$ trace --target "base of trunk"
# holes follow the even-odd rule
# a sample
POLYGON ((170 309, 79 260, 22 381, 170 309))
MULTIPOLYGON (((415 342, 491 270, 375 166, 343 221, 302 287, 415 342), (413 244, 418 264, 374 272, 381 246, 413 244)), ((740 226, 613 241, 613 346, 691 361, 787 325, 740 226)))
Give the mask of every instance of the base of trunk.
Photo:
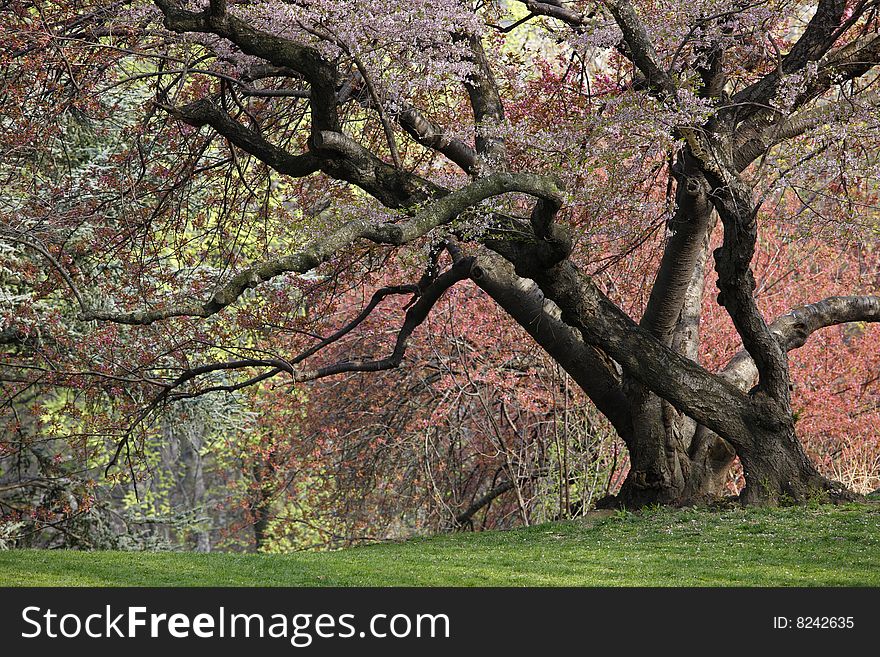
POLYGON ((736 455, 732 447, 718 436, 700 427, 691 444, 689 452, 673 448, 668 440, 662 459, 654 459, 645 464, 644 450, 639 458, 631 454, 631 469, 617 495, 603 497, 597 504, 597 508, 616 508, 637 509, 649 506, 708 506, 730 497, 726 487, 727 477, 736 455))
MULTIPOLYGON (((728 442, 708 431, 697 431, 689 454, 667 451, 663 459, 653 459, 650 464, 633 457, 631 469, 618 495, 603 497, 597 504, 597 508, 638 509, 650 506, 708 506, 728 498, 726 489, 727 475, 737 455, 728 442)), ((753 451, 744 449, 739 455, 747 484, 736 500, 742 505, 769 506, 816 502, 837 503, 858 500, 860 496, 850 491, 842 484, 824 477, 813 465, 794 433, 792 429, 780 434, 756 436, 752 443, 760 447, 753 451)))
POLYGON ((857 500, 859 496, 846 488, 843 484, 829 479, 819 473, 792 432, 786 435, 769 437, 755 442, 761 447, 754 452, 743 451, 740 455, 746 482, 739 499, 742 504, 770 506, 814 502, 841 502, 857 500))

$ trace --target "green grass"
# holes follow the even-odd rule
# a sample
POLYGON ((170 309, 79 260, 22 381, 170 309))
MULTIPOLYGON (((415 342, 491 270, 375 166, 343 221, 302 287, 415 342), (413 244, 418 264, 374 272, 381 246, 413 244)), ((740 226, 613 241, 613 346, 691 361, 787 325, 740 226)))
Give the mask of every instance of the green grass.
POLYGON ((0 552, 0 586, 290 586, 303 585, 442 586, 838 586, 847 585, 880 586, 880 504, 712 511, 682 510, 657 510, 549 524, 505 532, 459 533, 326 553, 301 553, 284 555, 94 552, 22 550, 0 552))

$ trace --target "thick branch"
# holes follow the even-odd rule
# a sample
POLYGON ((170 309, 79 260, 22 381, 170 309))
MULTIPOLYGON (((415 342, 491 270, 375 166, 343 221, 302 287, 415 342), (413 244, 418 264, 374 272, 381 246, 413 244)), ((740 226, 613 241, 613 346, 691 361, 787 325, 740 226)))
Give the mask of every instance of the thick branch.
POLYGON ((663 95, 673 97, 677 94, 675 84, 667 72, 660 67, 658 56, 643 23, 638 17, 633 6, 629 0, 608 0, 607 5, 622 32, 624 41, 627 47, 629 55, 636 66, 645 77, 648 87, 663 95))
POLYGON ((186 10, 172 0, 154 0, 164 15, 165 26, 170 30, 180 33, 191 32, 210 33, 229 40, 245 53, 265 60, 277 66, 287 67, 301 73, 311 87, 310 99, 312 131, 330 130, 338 131, 340 126, 336 108, 337 73, 334 65, 324 59, 317 50, 276 35, 253 28, 245 21, 227 13, 220 13, 210 8, 198 13, 186 10))
POLYGON ((487 253, 476 258, 472 275, 475 283, 483 290, 535 340, 573 379, 622 436, 630 435, 632 429, 626 402, 620 387, 620 376, 613 362, 600 351, 585 343, 580 333, 561 320, 561 312, 554 302, 548 299, 533 281, 517 276, 510 264, 498 255, 487 253))
POLYGON ((808 61, 817 61, 832 47, 837 36, 837 29, 840 25, 847 4, 846 0, 819 0, 817 9, 801 36, 788 53, 783 59, 781 64, 783 72, 789 72, 801 69, 808 61))
POLYGON ((871 90, 837 102, 825 103, 799 111, 785 119, 765 126, 757 122, 747 129, 741 129, 735 136, 732 150, 736 169, 741 172, 756 159, 773 147, 785 141, 802 135, 811 130, 829 123, 844 121, 861 107, 876 106, 880 100, 880 93, 871 90))
POLYGON ((585 343, 599 348, 622 367, 624 371, 681 411, 726 437, 740 441, 748 439, 747 418, 752 412, 748 399, 730 383, 708 372, 693 361, 674 352, 636 324, 599 290, 597 286, 570 261, 566 260, 551 268, 517 267, 517 275, 534 279, 547 297, 555 302, 561 311, 560 320, 580 332, 585 343), (719 407, 727 410, 723 417, 718 414, 719 407))
POLYGON ((506 148, 503 138, 497 136, 493 133, 503 124, 505 116, 503 105, 497 85, 479 35, 466 35, 465 38, 470 47, 475 70, 465 84, 473 112, 476 129, 475 145, 478 154, 490 160, 490 170, 498 167, 505 168, 507 161, 506 148))
POLYGON ((677 174, 676 207, 668 226, 669 235, 645 312, 639 324, 667 345, 671 344, 673 332, 680 316, 685 294, 695 273, 695 266, 703 252, 704 239, 708 231, 714 207, 709 198, 710 187, 704 176, 693 171, 689 172, 679 169, 677 174))
MULTIPOLYGON (((843 296, 827 298, 821 301, 796 308, 778 318, 771 324, 770 328, 785 351, 790 351, 804 345, 811 334, 823 328, 851 322, 880 322, 880 296, 843 296)), ((755 384, 758 374, 757 368, 746 350, 741 350, 730 360, 721 373, 723 377, 736 385, 743 390, 747 390, 755 384)))
POLYGON ((406 208, 446 193, 444 189, 430 181, 415 174, 406 172, 387 164, 354 140, 339 132, 322 131, 313 134, 312 141, 316 154, 322 156, 321 170, 335 179, 349 182, 356 185, 390 208, 406 208))
POLYGON ((718 219, 713 219, 703 237, 702 244, 692 270, 691 276, 681 305, 681 309, 673 335, 672 347, 675 351, 697 362, 699 357, 700 337, 700 321, 702 316, 703 298, 705 283, 706 266, 710 250, 711 233, 718 219))
POLYGON ((474 173, 478 163, 478 157, 476 152, 464 142, 458 139, 452 138, 445 134, 442 128, 411 106, 405 106, 396 116, 400 124, 413 139, 423 146, 440 152, 468 173, 474 173))
MULTIPOLYGON (((332 145, 325 135, 341 135, 337 109, 337 71, 334 65, 324 59, 317 50, 252 27, 243 20, 215 8, 199 12, 186 11, 171 0, 154 0, 165 16, 165 27, 177 32, 204 32, 226 38, 247 54, 259 57, 278 67, 298 72, 310 85, 309 101, 311 109, 312 144, 319 150, 322 144, 332 145)), ((330 148, 320 163, 320 169, 332 177, 358 185, 390 208, 406 207, 442 193, 439 188, 423 178, 401 171, 400 167, 388 165, 364 148, 348 148, 343 158, 338 150, 330 148)), ((277 161, 284 165, 296 164, 291 175, 307 175, 302 172, 317 162, 304 156, 292 156, 267 145, 258 135, 248 135, 243 127, 206 106, 195 104, 176 111, 185 119, 187 109, 197 111, 193 121, 210 124, 222 134, 226 128, 229 140, 258 157, 268 155, 268 162, 277 161), (295 163, 290 160, 295 157, 300 158, 295 163)))
MULTIPOLYGON (((679 316, 673 332, 671 345, 673 350, 695 362, 699 362, 700 338, 700 324, 703 308, 703 296, 705 285, 706 264, 709 256, 711 235, 716 222, 714 217, 703 237, 702 244, 691 274, 691 278, 684 293, 679 316)), ((679 424, 680 432, 686 442, 688 438, 695 438, 696 424, 692 418, 682 415, 676 420, 679 424)))
POLYGON ((219 134, 235 145, 283 174, 298 177, 306 176, 320 170, 334 178, 356 185, 390 208, 408 207, 446 192, 428 180, 414 174, 401 171, 385 162, 353 140, 338 132, 323 131, 314 133, 311 142, 315 150, 306 154, 294 155, 272 144, 262 135, 236 121, 209 99, 202 99, 182 107, 164 107, 170 114, 195 127, 209 125, 219 134))
MULTIPOLYGON (((399 109, 392 116, 400 125, 416 142, 425 147, 441 153, 468 173, 474 173, 478 163, 478 156, 474 149, 461 140, 447 136, 442 128, 426 116, 419 110, 398 97, 393 104, 399 109)), ((370 93, 363 93, 364 77, 356 70, 339 93, 339 102, 343 103, 353 98, 366 107, 378 109, 370 93)))
POLYGON ((724 227, 723 245, 714 251, 715 267, 718 274, 719 302, 726 310, 743 342, 744 346, 754 360, 760 374, 760 386, 774 400, 787 408, 790 403, 788 365, 784 353, 765 322, 754 298, 755 281, 751 266, 757 239, 757 211, 752 200, 751 191, 739 178, 729 175, 724 187, 717 187, 712 198, 724 227))
POLYGON ((300 251, 278 259, 261 263, 238 273, 206 302, 188 302, 161 309, 126 312, 86 311, 79 316, 82 321, 98 320, 129 324, 149 324, 172 317, 184 316, 209 317, 232 303, 246 290, 285 273, 306 273, 352 245, 356 240, 365 239, 381 245, 400 246, 422 237, 438 226, 448 223, 469 208, 493 196, 511 192, 526 193, 559 205, 562 193, 556 181, 548 177, 528 174, 495 174, 486 178, 479 179, 467 186, 434 201, 412 218, 397 224, 359 221, 350 222, 326 236, 317 238, 306 245, 300 251))
MULTIPOLYGON (((861 77, 874 68, 880 61, 880 34, 871 34, 857 38, 846 44, 830 51, 819 61, 817 73, 795 99, 789 111, 796 110, 834 86, 861 77)), ((744 123, 742 130, 762 132, 771 124, 778 122, 781 112, 771 106, 783 80, 789 74, 778 68, 733 96, 729 108, 720 112, 725 115, 732 114, 733 123, 744 123)))
POLYGON ((533 14, 539 16, 545 16, 555 18, 565 23, 574 28, 580 28, 586 26, 589 16, 565 7, 559 2, 542 2, 535 0, 518 0, 533 14))
POLYGON ((305 177, 320 170, 321 160, 313 154, 294 155, 270 143, 260 134, 236 121, 209 99, 202 99, 181 107, 162 106, 170 115, 193 127, 211 126, 215 131, 237 147, 256 157, 261 161, 280 173, 295 177, 305 177))

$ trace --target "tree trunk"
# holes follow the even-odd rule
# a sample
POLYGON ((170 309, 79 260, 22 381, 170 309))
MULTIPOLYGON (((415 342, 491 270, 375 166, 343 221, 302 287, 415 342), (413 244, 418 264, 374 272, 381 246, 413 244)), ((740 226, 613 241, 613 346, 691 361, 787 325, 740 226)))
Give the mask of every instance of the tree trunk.
MULTIPOLYGON (((749 505, 770 505, 802 503, 813 500, 835 502, 852 500, 857 497, 840 484, 821 475, 806 454, 791 424, 772 432, 756 423, 753 434, 744 438, 736 451, 729 443, 704 427, 700 426, 687 446, 675 422, 636 424, 645 429, 626 439, 630 460, 630 470, 618 494, 599 501, 598 507, 635 509, 653 505, 704 505, 724 498, 727 475, 737 455, 743 467, 746 484, 739 497, 741 503, 749 505)), ((665 407, 672 413, 677 413, 665 402, 656 403, 651 398, 640 401, 642 408, 654 412, 665 407)))
POLYGON ((749 505, 769 505, 803 503, 814 499, 818 501, 842 501, 855 499, 856 496, 839 483, 832 481, 821 475, 809 459, 795 433, 791 424, 774 433, 758 430, 750 442, 754 447, 738 449, 747 484, 740 495, 740 501, 749 505))
MULTIPOLYGON (((616 498, 602 500, 602 505, 632 508, 654 505, 703 505, 717 500, 724 495, 727 476, 736 454, 730 444, 682 413, 634 380, 628 379, 625 386, 634 433, 624 437, 630 457, 630 470, 616 498)), ((664 254, 664 261, 677 262, 678 268, 669 263, 665 269, 683 274, 680 266, 689 267, 689 281, 678 280, 675 290, 664 297, 657 294, 649 305, 643 323, 675 351, 698 362, 700 340, 699 329, 705 276, 711 233, 715 223, 710 207, 695 207, 694 194, 683 194, 680 184, 676 230, 664 254), (671 312, 677 312, 677 321, 669 317, 671 312)), ((666 273, 663 287, 671 288, 672 274, 666 273)))
POLYGON ((679 501, 687 488, 686 483, 690 473, 689 462, 685 444, 679 432, 680 426, 671 417, 666 403, 635 382, 627 382, 626 386, 633 420, 633 435, 624 438, 630 456, 630 470, 617 497, 615 505, 636 508, 653 504, 673 504, 679 501))
POLYGON ((509 244, 500 242, 492 247, 518 263, 514 268, 500 257, 483 254, 476 258, 471 273, 473 280, 507 311, 564 368, 614 426, 630 452, 631 470, 617 498, 600 500, 600 505, 634 508, 655 504, 704 504, 724 494, 727 473, 737 455, 744 466, 747 485, 740 498, 746 504, 801 502, 820 497, 833 500, 853 497, 839 485, 824 478, 810 462, 796 436, 788 390, 786 352, 800 345, 812 332, 824 326, 880 316, 880 304, 872 297, 836 297, 794 310, 767 327, 753 309, 754 301, 736 289, 738 302, 755 338, 754 351, 760 351, 768 334, 776 352, 772 365, 778 370, 766 390, 754 386, 760 372, 748 349, 737 355, 719 375, 710 375, 698 365, 697 333, 703 275, 698 261, 679 318, 680 329, 673 332, 668 346, 633 323, 601 291, 590 278, 567 260, 549 268, 540 266, 539 258, 517 253, 509 244))
POLYGON ((702 426, 693 433, 693 422, 655 395, 641 389, 631 398, 635 433, 624 438, 630 457, 630 470, 618 494, 600 501, 598 506, 634 509, 652 505, 705 505, 724 497, 727 475, 736 455, 730 444, 702 426))
POLYGON ((254 479, 257 484, 258 498, 253 508, 254 551, 259 552, 264 547, 267 541, 269 525, 271 518, 271 496, 269 490, 269 484, 265 481, 264 472, 264 464, 255 463, 252 468, 254 479))
POLYGON ((254 549, 257 553, 264 547, 267 541, 267 535, 270 518, 270 514, 267 505, 260 503, 254 510, 254 519, 253 528, 255 545, 254 549))

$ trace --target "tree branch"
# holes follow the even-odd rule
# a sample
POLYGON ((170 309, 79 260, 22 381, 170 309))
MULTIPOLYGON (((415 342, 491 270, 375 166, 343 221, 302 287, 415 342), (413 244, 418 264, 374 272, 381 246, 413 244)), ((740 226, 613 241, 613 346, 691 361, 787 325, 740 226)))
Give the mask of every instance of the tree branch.
POLYGON ((184 9, 173 0, 153 0, 163 14, 166 28, 177 33, 194 32, 213 34, 226 39, 233 43, 246 54, 261 58, 277 66, 287 67, 301 73, 311 87, 310 101, 312 130, 316 132, 324 130, 339 131, 340 127, 336 106, 337 71, 334 65, 324 59, 317 50, 267 32, 255 29, 243 20, 224 12, 219 14, 213 6, 201 12, 193 12, 184 9))
MULTIPOLYGON (((495 486, 471 503, 465 511, 458 514, 455 518, 455 527, 461 527, 470 523, 474 515, 498 497, 511 490, 516 486, 515 482, 511 480, 507 480, 495 486)), ((535 480, 547 475, 547 471, 543 471, 520 476, 518 479, 523 482, 535 480)))
MULTIPOLYGON (((850 42, 830 51, 819 61, 816 75, 795 99, 790 111, 800 108, 835 85, 864 76, 880 62, 880 34, 859 36, 850 42)), ((772 107, 772 101, 778 92, 786 73, 778 68, 733 96, 728 107, 719 113, 733 124, 742 124, 740 129, 763 132, 767 126, 777 121, 781 111, 772 107)))
MULTIPOLYGON (((880 322, 880 296, 850 296, 830 297, 818 302, 798 307, 779 317, 769 327, 785 351, 790 351, 804 345, 811 334, 823 328, 851 322, 880 322)), ((725 366, 720 375, 744 391, 752 387, 757 379, 758 371, 753 360, 745 350, 741 350, 725 366)))
POLYGON ((640 322, 641 326, 653 334, 666 345, 671 345, 674 331, 680 315, 685 295, 693 277, 698 275, 694 268, 703 252, 703 245, 714 209, 709 195, 710 187, 702 173, 685 167, 685 162, 692 159, 684 152, 679 158, 679 165, 677 170, 676 207, 668 226, 669 235, 645 311, 640 322))
POLYGON ((749 401, 736 387, 662 344, 650 333, 639 327, 568 259, 551 268, 535 267, 527 261, 524 266, 517 262, 517 274, 534 280, 548 298, 555 302, 561 311, 560 320, 580 333, 585 343, 596 347, 620 364, 624 371, 681 411, 733 441, 748 440, 747 419, 752 411, 749 401), (729 409, 725 417, 720 419, 716 411, 718 407, 729 409))
POLYGON ((475 173, 478 163, 478 156, 475 150, 461 140, 448 137, 442 128, 426 117, 418 110, 410 106, 404 106, 396 116, 397 120, 407 133, 419 144, 440 152, 468 173, 475 173))
POLYGON ((484 291, 534 339, 575 381, 623 437, 629 435, 632 430, 627 404, 620 386, 620 376, 614 363, 604 353, 585 343, 580 333, 562 320, 560 310, 554 302, 546 298, 534 281, 517 276, 512 266, 500 256, 487 252, 476 258, 472 272, 473 281, 484 291))
POLYGON ((465 83, 473 112, 476 131, 475 145, 478 154, 490 160, 490 169, 507 167, 506 147, 503 139, 493 134, 494 130, 503 125, 505 117, 503 104, 487 57, 479 35, 469 35, 464 37, 471 49, 472 59, 476 70, 465 83))
MULTIPOLYGON (((423 146, 441 153, 468 173, 475 173, 478 162, 477 152, 463 141, 447 136, 443 128, 424 115, 421 111, 397 97, 394 104, 399 108, 392 116, 410 137, 423 146)), ((363 76, 358 71, 354 71, 351 77, 345 84, 340 92, 339 102, 344 103, 353 98, 363 106, 372 108, 375 104, 370 93, 363 94, 360 85, 365 83, 363 76)))
POLYGON ((751 266, 757 242, 757 208, 753 203, 751 191, 738 177, 730 174, 725 181, 714 181, 715 187, 712 199, 724 227, 722 244, 714 253, 719 292, 718 303, 725 308, 743 342, 744 346, 754 360, 760 375, 759 386, 774 400, 787 408, 790 402, 788 365, 784 353, 772 334, 757 306, 754 296, 755 281, 751 266))
POLYGON ((540 16, 552 17, 565 23, 574 28, 584 27, 588 24, 587 21, 593 14, 583 14, 565 7, 559 2, 541 2, 537 0, 519 0, 532 14, 540 16))
POLYGON ((876 106, 880 100, 880 93, 871 90, 837 102, 830 102, 799 111, 785 119, 762 127, 757 122, 749 128, 739 130, 735 136, 732 149, 736 169, 741 172, 755 160, 773 147, 785 141, 799 136, 813 129, 829 123, 844 121, 853 110, 866 105, 876 106))
POLYGON ((607 0, 607 5, 623 34, 623 38, 633 62, 646 79, 647 86, 662 96, 676 98, 676 87, 672 79, 665 70, 660 67, 658 56, 642 21, 638 17, 630 0, 607 0))
MULTIPOLYGON (((150 406, 154 407, 164 399, 174 398, 171 391, 204 374, 222 370, 232 370, 257 367, 272 367, 269 371, 245 382, 247 386, 280 373, 288 373, 294 382, 305 382, 347 372, 373 372, 394 368, 400 365, 405 354, 408 340, 412 333, 427 317, 430 311, 445 291, 453 285, 469 276, 472 260, 464 258, 438 277, 418 295, 417 299, 408 309, 402 327, 398 332, 393 351, 389 356, 378 360, 345 360, 329 365, 310 370, 296 369, 296 365, 345 336, 365 319, 385 296, 412 292, 414 286, 401 286, 382 289, 376 292, 372 300, 356 318, 330 336, 291 359, 244 359, 208 364, 186 370, 161 393, 150 406)), ((199 395, 217 388, 212 388, 194 393, 199 395)))
POLYGON ((560 205, 563 193, 554 179, 538 175, 499 173, 476 181, 433 202, 410 219, 397 224, 359 221, 350 222, 326 236, 317 238, 306 245, 300 251, 278 259, 264 262, 239 272, 207 302, 189 302, 160 309, 126 312, 112 312, 92 310, 81 313, 80 321, 100 320, 126 324, 149 324, 169 318, 183 316, 208 317, 219 312, 232 303, 246 290, 285 273, 306 273, 361 239, 391 246, 400 246, 418 239, 437 227, 450 222, 467 209, 493 196, 511 192, 526 193, 560 205))
POLYGON ((260 134, 246 127, 234 119, 225 111, 221 109, 210 99, 205 98, 181 107, 174 107, 156 103, 172 116, 189 125, 198 128, 208 125, 234 145, 257 158, 280 173, 294 177, 305 177, 320 170, 322 160, 310 153, 294 155, 270 143, 260 134))
POLYGON ((846 0, 819 0, 816 11, 802 34, 786 56, 782 58, 781 67, 783 72, 789 72, 801 69, 808 61, 817 61, 832 47, 837 36, 837 29, 840 25, 847 5, 846 0))
MULTIPOLYGON (((138 415, 116 447, 115 453, 106 467, 107 473, 117 461, 124 448, 126 448, 132 431, 152 413, 164 401, 190 398, 220 390, 233 391, 265 380, 283 372, 289 374, 292 382, 305 382, 349 372, 376 372, 395 368, 400 365, 404 357, 409 337, 425 320, 433 307, 449 287, 469 277, 473 259, 463 258, 434 280, 408 309, 391 354, 384 358, 376 360, 347 360, 311 370, 299 370, 294 367, 294 362, 300 362, 322 348, 339 339, 360 322, 363 312, 351 323, 317 345, 290 361, 278 358, 262 359, 244 359, 206 364, 184 371, 148 404, 138 415), (174 391, 188 382, 211 372, 243 369, 256 367, 271 367, 268 370, 237 384, 210 387, 188 393, 175 394, 174 391)), ((368 313, 377 305, 371 303, 368 313)))
POLYGON ((338 132, 322 131, 313 133, 311 140, 314 151, 296 156, 272 144, 262 135, 236 121, 209 99, 201 99, 182 107, 161 106, 173 116, 196 128, 208 125, 232 143, 282 174, 299 177, 321 171, 336 179, 356 185, 390 208, 408 207, 446 192, 425 178, 391 167, 355 141, 338 132))

